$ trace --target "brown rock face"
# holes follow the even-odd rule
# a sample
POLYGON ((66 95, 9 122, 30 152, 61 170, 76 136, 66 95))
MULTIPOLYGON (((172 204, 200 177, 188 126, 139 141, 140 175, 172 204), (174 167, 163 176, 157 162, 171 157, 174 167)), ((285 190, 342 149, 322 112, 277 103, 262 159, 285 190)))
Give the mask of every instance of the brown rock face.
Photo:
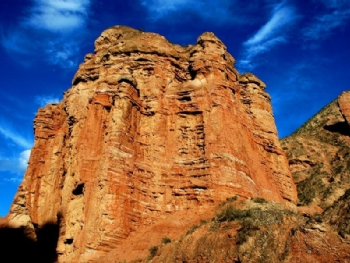
POLYGON ((349 154, 350 146, 350 128, 349 124, 350 116, 350 92, 343 92, 338 98, 325 107, 308 121, 292 135, 282 140, 281 145, 287 154, 293 178, 297 185, 299 201, 301 205, 306 205, 319 206, 326 209, 334 204, 350 187, 350 178, 349 174, 350 164, 350 158, 349 154))
MULTIPOLYGON (((132 251, 144 252, 162 236, 154 236, 155 225, 172 237, 177 235, 198 218, 195 214, 204 214, 220 202, 235 195, 242 197, 260 197, 291 206, 296 200, 296 189, 291 177, 286 157, 279 144, 271 108, 269 95, 264 91, 265 84, 251 74, 240 75, 233 66, 234 60, 222 42, 211 33, 204 33, 198 39, 197 44, 186 48, 171 44, 163 37, 153 33, 146 33, 126 27, 116 26, 103 32, 95 43, 95 54, 88 54, 74 77, 73 84, 59 104, 53 104, 39 110, 35 120, 35 141, 25 178, 19 189, 8 217, 12 224, 23 225, 36 228, 48 221, 60 221, 58 246, 59 262, 89 262, 114 249, 123 248, 125 258, 133 259, 132 251), (131 239, 143 232, 144 244, 132 244, 131 239)), ((117 252, 114 260, 123 259, 117 252)))
POLYGON ((344 239, 350 229, 348 225, 349 195, 338 204, 336 210, 332 209, 325 216, 318 214, 317 217, 303 216, 286 209, 279 204, 257 199, 241 201, 226 202, 221 204, 215 218, 205 221, 193 226, 179 239, 166 242, 160 242, 150 250, 148 257, 137 262, 167 263, 180 262, 196 263, 227 262, 254 263, 268 262, 275 263, 305 263, 316 262, 320 263, 337 262, 350 262, 349 239, 344 239), (342 217, 337 231, 332 225, 332 220, 338 221, 338 217, 342 217), (332 216, 329 224, 328 214, 332 216), (344 238, 339 235, 340 231, 344 238))
POLYGON ((347 92, 343 92, 338 98, 338 104, 341 112, 343 116, 346 121, 347 124, 350 125, 350 91, 345 91, 347 92))

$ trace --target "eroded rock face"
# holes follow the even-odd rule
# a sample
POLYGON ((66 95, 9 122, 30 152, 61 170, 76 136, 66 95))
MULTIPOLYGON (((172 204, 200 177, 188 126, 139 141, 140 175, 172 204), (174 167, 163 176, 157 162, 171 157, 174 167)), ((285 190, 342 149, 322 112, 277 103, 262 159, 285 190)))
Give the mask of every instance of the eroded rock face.
POLYGON ((342 93, 338 98, 326 106, 316 114, 294 133, 288 137, 284 138, 281 142, 282 147, 286 151, 294 181, 297 185, 299 200, 299 205, 310 206, 314 207, 314 212, 321 212, 315 206, 320 206, 324 211, 331 206, 350 188, 349 166, 350 160, 349 152, 350 146, 350 130, 349 126, 350 110, 350 92, 347 91, 342 93))
MULTIPOLYGON (((60 235, 57 249, 60 262, 88 262, 109 251, 122 246, 131 235, 151 227, 177 214, 204 213, 228 197, 236 195, 244 198, 261 197, 291 206, 296 200, 296 191, 284 152, 280 148, 271 108, 269 95, 264 91, 265 84, 252 74, 239 75, 234 66, 234 59, 226 50, 225 45, 212 33, 204 33, 198 39, 197 44, 186 48, 171 44, 163 37, 153 33, 145 33, 128 27, 116 26, 103 32, 95 43, 95 54, 88 54, 73 80, 73 84, 59 104, 47 106, 39 110, 35 120, 35 141, 25 178, 19 189, 8 217, 13 224, 37 227, 48 221, 60 219, 60 235)), ((153 241, 148 237, 149 242, 139 249, 147 250, 153 241)), ((124 250, 134 250, 124 246, 124 250)))
MULTIPOLYGON (((341 112, 343 116, 346 121, 348 126, 350 127, 350 95, 350 91, 345 91, 347 92, 343 92, 338 98, 338 104, 341 112)), ((350 128, 348 129, 350 132, 350 128)))

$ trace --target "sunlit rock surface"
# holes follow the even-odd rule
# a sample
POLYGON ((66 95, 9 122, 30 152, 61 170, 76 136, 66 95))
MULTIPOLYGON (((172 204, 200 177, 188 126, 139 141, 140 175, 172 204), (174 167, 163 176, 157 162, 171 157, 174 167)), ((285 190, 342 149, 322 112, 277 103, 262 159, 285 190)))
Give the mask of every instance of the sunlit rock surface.
POLYGON ((95 42, 95 53, 86 55, 73 80, 73 85, 65 94, 61 103, 49 105, 39 110, 35 120, 35 144, 32 150, 28 168, 7 218, 13 225, 24 225, 34 229, 49 221, 59 221, 59 237, 57 250, 59 262, 91 262, 111 250, 118 251, 114 260, 125 258, 133 259, 147 255, 149 247, 160 240, 165 235, 175 239, 203 215, 211 216, 213 207, 225 199, 236 195, 241 198, 258 197, 277 202, 291 208, 296 201, 296 189, 290 173, 286 157, 279 144, 269 96, 264 90, 266 85, 251 73, 240 75, 234 67, 234 58, 227 52, 224 44, 212 33, 202 33, 195 45, 186 47, 172 44, 163 37, 154 33, 146 33, 122 25, 106 29, 95 42))

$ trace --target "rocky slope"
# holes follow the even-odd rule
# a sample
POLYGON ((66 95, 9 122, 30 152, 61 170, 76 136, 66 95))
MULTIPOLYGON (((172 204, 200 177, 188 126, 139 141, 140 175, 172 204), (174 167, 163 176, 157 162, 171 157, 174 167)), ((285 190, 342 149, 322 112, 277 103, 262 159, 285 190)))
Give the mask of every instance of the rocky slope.
MULTIPOLYGON (((198 224, 193 226, 180 238, 176 240, 165 238, 156 246, 150 247, 148 257, 132 262, 209 262, 223 262, 246 263, 274 262, 303 263, 316 262, 320 263, 337 262, 350 262, 350 239, 339 234, 333 224, 329 222, 327 215, 304 216, 293 212, 278 204, 257 198, 258 199, 228 201, 219 206, 216 216, 209 220, 203 220, 198 224)), ((346 211, 341 207, 342 212, 346 211)), ((334 215, 333 220, 337 221, 334 215)), ((347 215, 349 210, 347 205, 347 215)))
POLYGON ((343 195, 350 186, 350 176, 349 172, 350 164, 350 128, 349 124, 350 116, 349 110, 350 102, 350 92, 344 92, 339 98, 328 105, 324 108, 293 134, 280 142, 287 154, 294 181, 298 186, 299 205, 304 205, 319 206, 324 209, 330 206, 343 195))
POLYGON ((73 86, 66 92, 62 101, 40 109, 35 120, 35 141, 24 180, 19 189, 7 218, 11 226, 22 226, 32 229, 31 236, 47 222, 56 223, 60 229, 57 248, 59 262, 94 262, 108 253, 114 253, 112 257, 105 258, 103 262, 137 259, 147 255, 149 247, 160 242, 165 235, 173 239, 179 238, 187 228, 201 219, 214 217, 216 205, 234 194, 243 199, 259 197, 282 204, 292 210, 297 199, 296 189, 288 166, 288 162, 278 140, 270 103, 270 97, 264 90, 266 85, 252 74, 240 75, 234 67, 234 59, 227 53, 225 45, 212 33, 202 33, 195 45, 186 47, 171 44, 163 37, 153 33, 145 33, 128 27, 116 26, 103 32, 95 43, 95 53, 86 56, 73 80, 73 86))
POLYGON ((349 252, 350 238, 349 217, 350 207, 350 171, 349 173, 350 164, 350 91, 342 93, 338 98, 325 107, 289 137, 285 138, 281 141, 281 145, 286 151, 293 176, 293 178, 297 185, 299 201, 299 211, 307 213, 321 213, 314 215, 316 221, 321 222, 327 229, 325 236, 328 238, 335 233, 338 235, 337 239, 341 241, 342 248, 332 242, 338 242, 334 239, 328 244, 332 244, 333 248, 323 253, 337 255, 333 262, 350 262, 349 253, 341 255, 344 248, 349 252), (342 245, 346 244, 347 248, 342 245))

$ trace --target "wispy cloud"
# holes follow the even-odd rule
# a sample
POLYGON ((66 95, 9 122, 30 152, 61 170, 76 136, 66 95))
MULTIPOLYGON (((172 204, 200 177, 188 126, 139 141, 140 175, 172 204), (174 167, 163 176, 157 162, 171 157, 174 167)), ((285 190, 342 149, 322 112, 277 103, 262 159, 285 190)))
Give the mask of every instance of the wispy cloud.
POLYGON ((28 149, 32 147, 33 143, 33 142, 22 135, 7 122, 5 120, 1 119, 0 120, 0 136, 11 141, 23 149, 28 149))
POLYGON ((73 30, 82 28, 85 24, 89 14, 90 0, 35 0, 34 5, 30 10, 30 15, 24 18, 24 24, 37 29, 41 29, 53 32, 71 31, 73 30))
POLYGON ((272 98, 273 105, 276 110, 280 111, 280 109, 286 108, 285 105, 288 104, 293 104, 297 101, 301 101, 302 99, 306 99, 309 95, 308 91, 313 88, 312 74, 311 74, 310 70, 314 69, 313 63, 310 61, 303 61, 286 69, 280 74, 284 77, 278 79, 284 82, 272 82, 273 86, 271 87, 269 92, 272 98))
MULTIPOLYGON (((91 5, 91 0, 33 0, 33 5, 26 11, 27 15, 22 18, 21 22, 14 27, 1 30, 1 44, 12 55, 26 55, 26 63, 37 60, 44 59, 47 63, 60 66, 62 68, 71 68, 77 65, 76 55, 84 38, 84 32, 89 20, 89 12, 91 5)), ((23 62, 23 58, 19 61, 23 62)))
POLYGON ((221 23, 228 22, 228 21, 241 24, 249 22, 253 19, 247 20, 243 14, 247 13, 256 8, 255 4, 250 5, 249 3, 245 3, 243 8, 236 8, 241 4, 236 0, 221 0, 219 4, 217 0, 168 0, 165 5, 164 0, 141 0, 141 4, 147 9, 149 14, 149 18, 154 21, 165 18, 168 19, 170 15, 177 13, 177 14, 181 14, 185 11, 192 13, 195 15, 204 19, 211 19, 211 22, 215 24, 221 23))
MULTIPOLYGON (((347 0, 321 0, 321 1, 326 7, 331 8, 346 8, 350 6, 350 2, 347 0)), ((317 2, 319 1, 314 1, 317 2)))
POLYGON ((25 150, 21 152, 18 159, 19 165, 20 170, 24 171, 27 167, 31 151, 32 150, 25 150))
POLYGON ((324 14, 321 14, 313 18, 313 20, 308 26, 303 29, 304 40, 308 42, 314 42, 326 39, 334 32, 334 29, 342 26, 349 22, 350 18, 350 2, 348 1, 327 0, 323 0, 322 2, 326 8, 324 14))
POLYGON ((287 38, 287 32, 295 22, 298 17, 294 8, 294 7, 287 5, 284 2, 273 7, 270 18, 253 36, 243 43, 244 51, 244 59, 239 61, 239 67, 246 68, 250 69, 254 67, 251 61, 259 55, 267 52, 277 45, 281 43, 286 42, 287 38))
POLYGON ((11 173, 15 173, 15 175, 13 174, 8 178, 5 180, 10 181, 19 182, 17 181, 22 179, 17 176, 17 174, 22 175, 25 170, 26 170, 28 163, 31 151, 32 150, 25 150, 21 152, 20 152, 18 156, 14 158, 8 158, 0 157, 0 171, 6 171, 11 173))
POLYGON ((2 118, 0 118, 0 143, 4 146, 1 147, 0 160, 0 171, 5 172, 11 173, 3 179, 7 181, 19 182, 22 178, 22 173, 26 170, 31 150, 30 150, 33 144, 32 140, 23 135, 8 122, 2 118))
POLYGON ((48 104, 57 103, 59 102, 59 98, 54 96, 48 95, 49 96, 45 95, 39 95, 35 97, 35 102, 41 107, 46 106, 48 104))
MULTIPOLYGON (((152 18, 156 20, 165 16, 172 12, 188 7, 191 1, 183 0, 168 0, 166 5, 162 0, 144 0, 140 3, 144 6, 152 13, 152 18)), ((201 4, 198 0, 195 4, 197 6, 201 4)))
POLYGON ((321 72, 323 58, 316 56, 312 57, 311 55, 296 63, 291 63, 282 68, 276 65, 274 72, 277 74, 270 74, 267 79, 268 85, 268 91, 271 96, 274 115, 279 135, 282 138, 288 135, 299 127, 304 123, 315 113, 320 109, 320 105, 326 105, 327 101, 327 95, 324 96, 318 91, 327 89, 326 84, 313 81, 319 78, 318 72, 321 72), (310 101, 310 97, 317 97, 317 100, 310 101))

